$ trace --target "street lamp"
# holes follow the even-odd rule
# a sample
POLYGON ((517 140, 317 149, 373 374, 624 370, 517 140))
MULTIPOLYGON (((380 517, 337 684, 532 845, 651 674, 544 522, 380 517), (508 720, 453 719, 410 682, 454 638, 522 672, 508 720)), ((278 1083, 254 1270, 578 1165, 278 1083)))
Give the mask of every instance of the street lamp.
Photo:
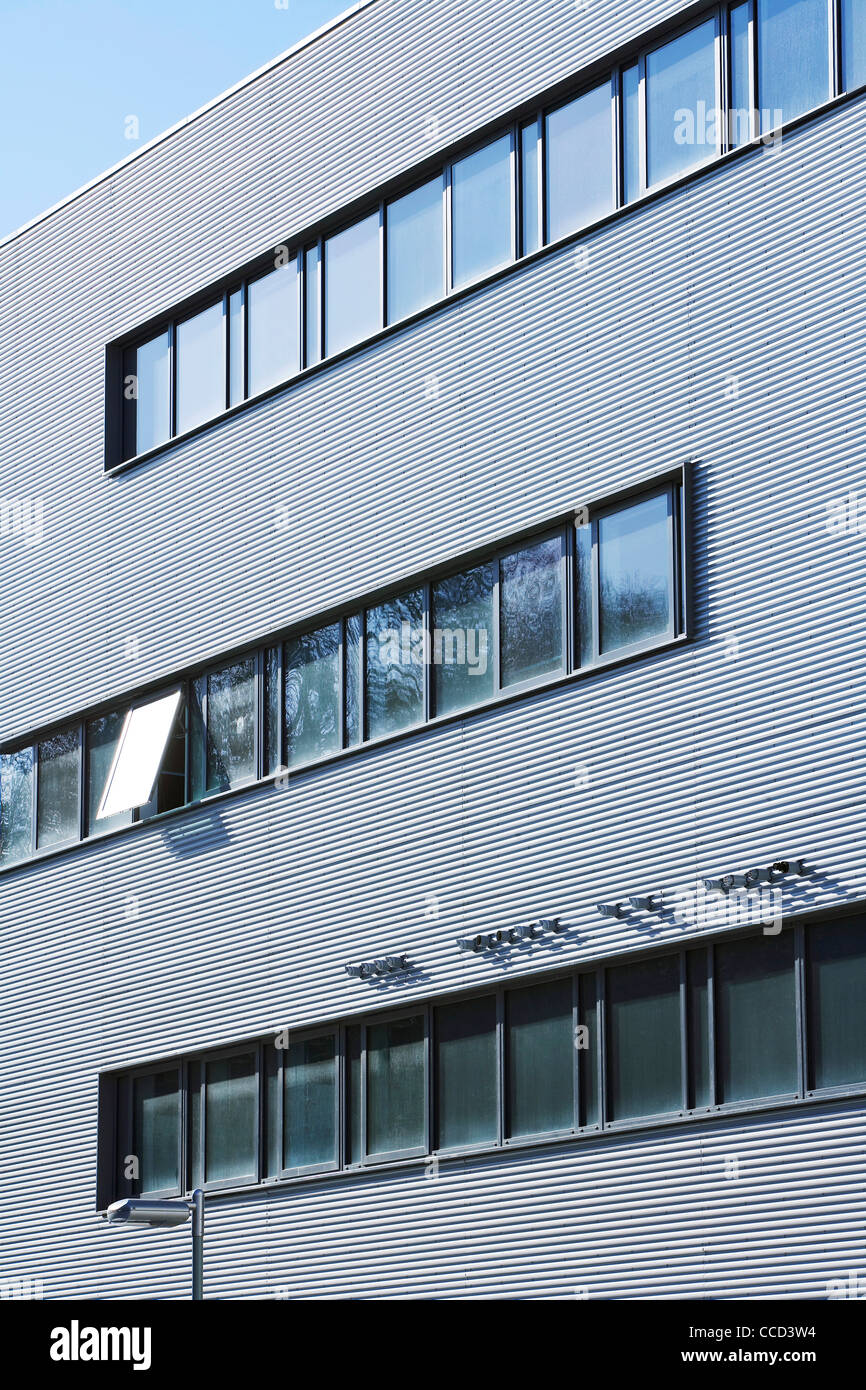
POLYGON ((192 1212, 192 1300, 203 1300, 203 1246, 204 1224, 204 1194, 200 1188, 196 1188, 189 1199, 167 1200, 134 1198, 117 1200, 106 1209, 108 1222, 158 1227, 170 1227, 183 1224, 192 1212))

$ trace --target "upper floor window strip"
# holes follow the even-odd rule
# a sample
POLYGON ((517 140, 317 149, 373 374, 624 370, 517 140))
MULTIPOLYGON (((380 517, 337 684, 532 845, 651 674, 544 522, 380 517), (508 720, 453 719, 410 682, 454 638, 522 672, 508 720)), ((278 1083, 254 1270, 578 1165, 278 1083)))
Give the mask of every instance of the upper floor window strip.
POLYGON ((290 633, 281 641, 211 665, 152 694, 84 719, 0 756, 0 867, 249 784, 282 770, 304 767, 348 750, 601 665, 656 650, 684 633, 684 486, 679 472, 519 539, 290 633))
POLYGON ((107 467, 147 454, 284 382, 517 261, 582 230, 646 193, 677 181, 726 152, 759 137, 776 137, 781 126, 866 81, 866 7, 858 0, 736 0, 641 48, 627 61, 562 101, 458 154, 435 175, 370 208, 366 214, 301 248, 277 247, 269 264, 149 332, 109 350, 111 399, 107 467))

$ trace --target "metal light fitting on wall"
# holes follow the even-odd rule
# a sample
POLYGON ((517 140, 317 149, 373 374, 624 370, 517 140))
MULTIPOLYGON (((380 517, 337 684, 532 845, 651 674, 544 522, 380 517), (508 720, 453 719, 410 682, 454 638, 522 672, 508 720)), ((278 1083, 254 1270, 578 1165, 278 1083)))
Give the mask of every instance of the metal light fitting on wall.
POLYGON ((768 868, 755 867, 736 873, 727 873, 718 877, 702 879, 704 888, 708 892, 728 892, 734 888, 752 888, 763 882, 774 883, 778 877, 789 876, 801 876, 806 872, 804 858, 775 860, 768 868))
POLYGON ((357 964, 346 964, 344 968, 347 974, 351 977, 363 979, 392 975, 409 969, 409 961, 406 953, 397 953, 377 958, 357 964))
POLYGON ((544 918, 509 929, 498 929, 497 931, 458 938, 457 945, 461 951, 481 952, 536 939, 546 933, 559 934, 567 930, 559 918, 544 918))

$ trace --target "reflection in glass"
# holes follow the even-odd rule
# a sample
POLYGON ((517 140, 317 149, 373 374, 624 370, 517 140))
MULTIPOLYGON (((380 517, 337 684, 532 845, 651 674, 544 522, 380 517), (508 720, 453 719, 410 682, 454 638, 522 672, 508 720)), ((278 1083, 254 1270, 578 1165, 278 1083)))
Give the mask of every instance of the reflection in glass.
POLYGON ((672 628, 671 549, 668 495, 662 494, 603 516, 598 523, 601 649, 604 653, 661 635, 672 628))
POLYGON ((132 811, 121 811, 97 821, 96 816, 126 716, 124 711, 113 711, 90 720, 87 727, 88 793, 88 834, 94 835, 132 822, 132 811))
POLYGON ((493 650, 495 565, 489 562, 474 569, 444 579, 433 586, 433 621, 432 652, 436 714, 444 714, 466 707, 493 694, 494 690, 493 650))
POLYGON ((498 1087, 497 1082, 496 1001, 494 995, 441 1006, 436 1009, 436 1081, 438 1128, 438 1147, 447 1148, 495 1141, 497 1137, 498 1087))
POLYGON ((512 259, 512 181, 510 136, 503 136, 452 165, 452 280, 455 287, 463 286, 512 259))
POLYGON ((386 1023, 370 1024, 367 1029, 367 1153, 373 1154, 419 1147, 425 1144, 425 1068, 424 1018, 419 1015, 386 1023))
POLYGON ((866 1075, 866 919, 859 917, 811 927, 806 931, 807 953, 807 992, 810 1032, 811 1086, 863 1085, 866 1075))
POLYGON ((248 389, 250 396, 267 389, 297 372, 300 365, 299 340, 299 279, 297 262, 294 257, 290 262, 249 283, 247 290, 247 307, 248 389))
POLYGON ((263 770, 265 775, 276 772, 280 765, 281 743, 282 701, 280 648, 272 647, 265 650, 263 664, 264 686, 264 697, 263 701, 264 725, 263 770))
POLYGON ((647 55, 646 61, 648 186, 652 186, 713 158, 716 153, 719 133, 716 127, 715 21, 708 20, 647 55))
POLYGON ((751 109, 753 104, 750 91, 749 2, 733 6, 730 12, 730 49, 731 91, 728 133, 731 147, 735 148, 748 142, 751 137, 751 109))
POLYGON ((375 213, 325 241, 324 246, 325 290, 325 355, 330 356, 376 332, 381 325, 380 286, 380 235, 379 214, 375 213))
POLYGON ((866 82, 866 4, 861 0, 842 0, 841 22, 842 34, 842 76, 844 90, 850 90, 866 82))
POLYGON ((393 322, 414 312, 442 297, 444 291, 443 212, 442 179, 438 177, 388 205, 386 210, 388 322, 393 322))
POLYGON ((305 313, 305 365, 309 366, 320 360, 321 355, 321 311, 320 288, 320 245, 316 243, 305 250, 304 257, 305 313))
POLYGON ((238 290, 229 296, 229 404, 233 406, 244 399, 244 311, 242 290, 238 290))
POLYGON ((640 94, 638 66, 636 64, 622 71, 623 135, 623 201, 627 203, 639 196, 641 190, 640 179, 640 127, 639 104, 640 94))
POLYGON ((774 129, 830 97, 828 9, 826 0, 757 0, 758 46, 758 98, 763 130, 774 129))
POLYGON ((208 1061, 205 1065, 205 1179, 208 1183, 255 1175, 258 1125, 258 1088, 255 1053, 248 1053, 238 1056, 208 1061))
POLYGON ((418 588, 367 611, 366 666, 366 702, 367 736, 372 738, 402 729, 420 721, 424 716, 424 671, 425 639, 423 623, 423 592, 418 588))
POLYGON ((689 1106, 696 1107, 711 1105, 713 1099, 711 1091, 707 954, 704 948, 686 952, 687 978, 688 1038, 689 1068, 689 1106))
POLYGON ((337 1063, 335 1034, 293 1042, 286 1051, 284 1080, 284 1168, 293 1169, 336 1162, 336 1109, 337 1063))
POLYGON ((194 715, 191 753, 193 797, 226 790, 256 776, 256 697, 255 658, 248 657, 232 665, 199 678, 194 683, 194 715))
POLYGON ((500 560, 500 620, 501 682, 503 687, 536 678, 561 668, 563 661, 562 558, 562 541, 558 535, 513 552, 500 560))
POLYGON ((79 839, 80 748, 78 728, 73 728, 57 734, 38 745, 37 848, 45 848, 79 839))
POLYGON ((539 124, 537 120, 521 128, 520 139, 521 158, 522 250, 524 255, 531 254, 539 248, 540 240, 539 124))
POLYGON ((511 1137, 573 1128, 574 1119, 574 1055, 572 981, 567 978, 507 992, 506 1017, 508 1068, 509 1133, 511 1137))
POLYGON ((345 670, 346 742, 348 746, 353 746, 362 740, 362 728, 361 705, 363 681, 362 641, 363 637, 363 614, 354 614, 345 619, 345 635, 346 647, 345 670))
POLYGON ((678 957, 670 956, 639 964, 611 968, 607 972, 607 1031, 611 1118, 618 1120, 679 1110, 683 1105, 680 1009, 680 970, 678 957))
POLYGON ((613 209, 613 133, 611 87, 607 81, 547 115, 546 121, 548 240, 554 240, 604 215, 613 209))
POLYGON ((599 1089, 599 1007, 595 972, 580 975, 578 979, 579 1001, 579 1025, 587 1030, 578 1051, 582 1125, 594 1125, 600 1122, 599 1089))
POLYGON ((341 745, 340 712, 340 622, 292 639, 286 644, 285 704, 286 714, 287 759, 290 765, 305 763, 338 750, 341 745))
POLYGON ((177 325, 177 408, 176 430, 180 433, 212 418, 226 408, 225 332, 223 306, 221 301, 177 325))
POLYGON ((8 754, 0 754, 0 864, 11 864, 29 856, 32 849, 33 781, 33 751, 31 746, 8 754))
POLYGON ((138 1193, 175 1190, 179 1187, 180 1100, 177 1069, 170 1070, 135 1078, 133 1089, 133 1152, 139 1163, 138 1193))
POLYGON ((123 365, 124 379, 125 455, 141 453, 166 441, 170 433, 170 336, 167 330, 150 341, 125 352, 123 365))
POLYGON ((793 932, 786 932, 776 937, 764 936, 715 947, 716 1014, 715 1018, 721 1101, 728 1102, 796 1092, 797 1083, 796 1011, 794 1001, 793 932))
POLYGON ((361 1097, 362 1073, 361 1025, 349 1025, 345 1031, 346 1061, 345 1075, 346 1093, 346 1163, 358 1163, 363 1158, 361 1131, 361 1097))

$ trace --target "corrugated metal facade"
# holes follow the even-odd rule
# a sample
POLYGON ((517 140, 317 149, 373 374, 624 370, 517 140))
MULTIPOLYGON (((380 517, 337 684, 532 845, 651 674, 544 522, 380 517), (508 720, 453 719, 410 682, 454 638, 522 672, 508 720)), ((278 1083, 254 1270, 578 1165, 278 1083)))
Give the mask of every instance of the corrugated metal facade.
MULTIPOLYGON (((184 1236, 109 1232, 93 1218, 99 1070, 501 978, 497 959, 457 954, 457 935, 560 913, 569 933, 512 951, 507 976, 684 938, 684 923, 649 917, 604 923, 593 905, 653 887, 693 887, 697 875, 804 853, 814 872, 784 889, 787 913, 866 898, 864 719, 854 680, 864 661, 862 536, 828 534, 825 508, 863 484, 863 100, 850 103, 588 235, 588 262, 566 246, 118 478, 102 475, 105 342, 430 153, 429 114, 443 146, 677 11, 669 2, 576 8, 571 0, 417 4, 377 0, 0 248, 3 496, 44 498, 45 541, 31 549, 4 537, 0 693, 4 737, 27 730, 692 458, 695 496, 695 643, 522 700, 183 816, 0 876, 2 1020, 0 1115, 0 1279, 42 1277, 47 1297, 186 1296, 188 1251, 184 1236), (341 963, 399 947, 410 951, 420 984, 379 986, 346 979, 341 963), (291 507, 289 528, 274 528, 274 508, 291 507), (424 398, 427 375, 439 377, 438 400, 424 398)), ((821 1297, 863 1259, 865 1101, 842 1100, 785 1112, 740 1116, 441 1164, 434 1180, 420 1164, 219 1200, 208 1207, 209 1296, 821 1297)))

